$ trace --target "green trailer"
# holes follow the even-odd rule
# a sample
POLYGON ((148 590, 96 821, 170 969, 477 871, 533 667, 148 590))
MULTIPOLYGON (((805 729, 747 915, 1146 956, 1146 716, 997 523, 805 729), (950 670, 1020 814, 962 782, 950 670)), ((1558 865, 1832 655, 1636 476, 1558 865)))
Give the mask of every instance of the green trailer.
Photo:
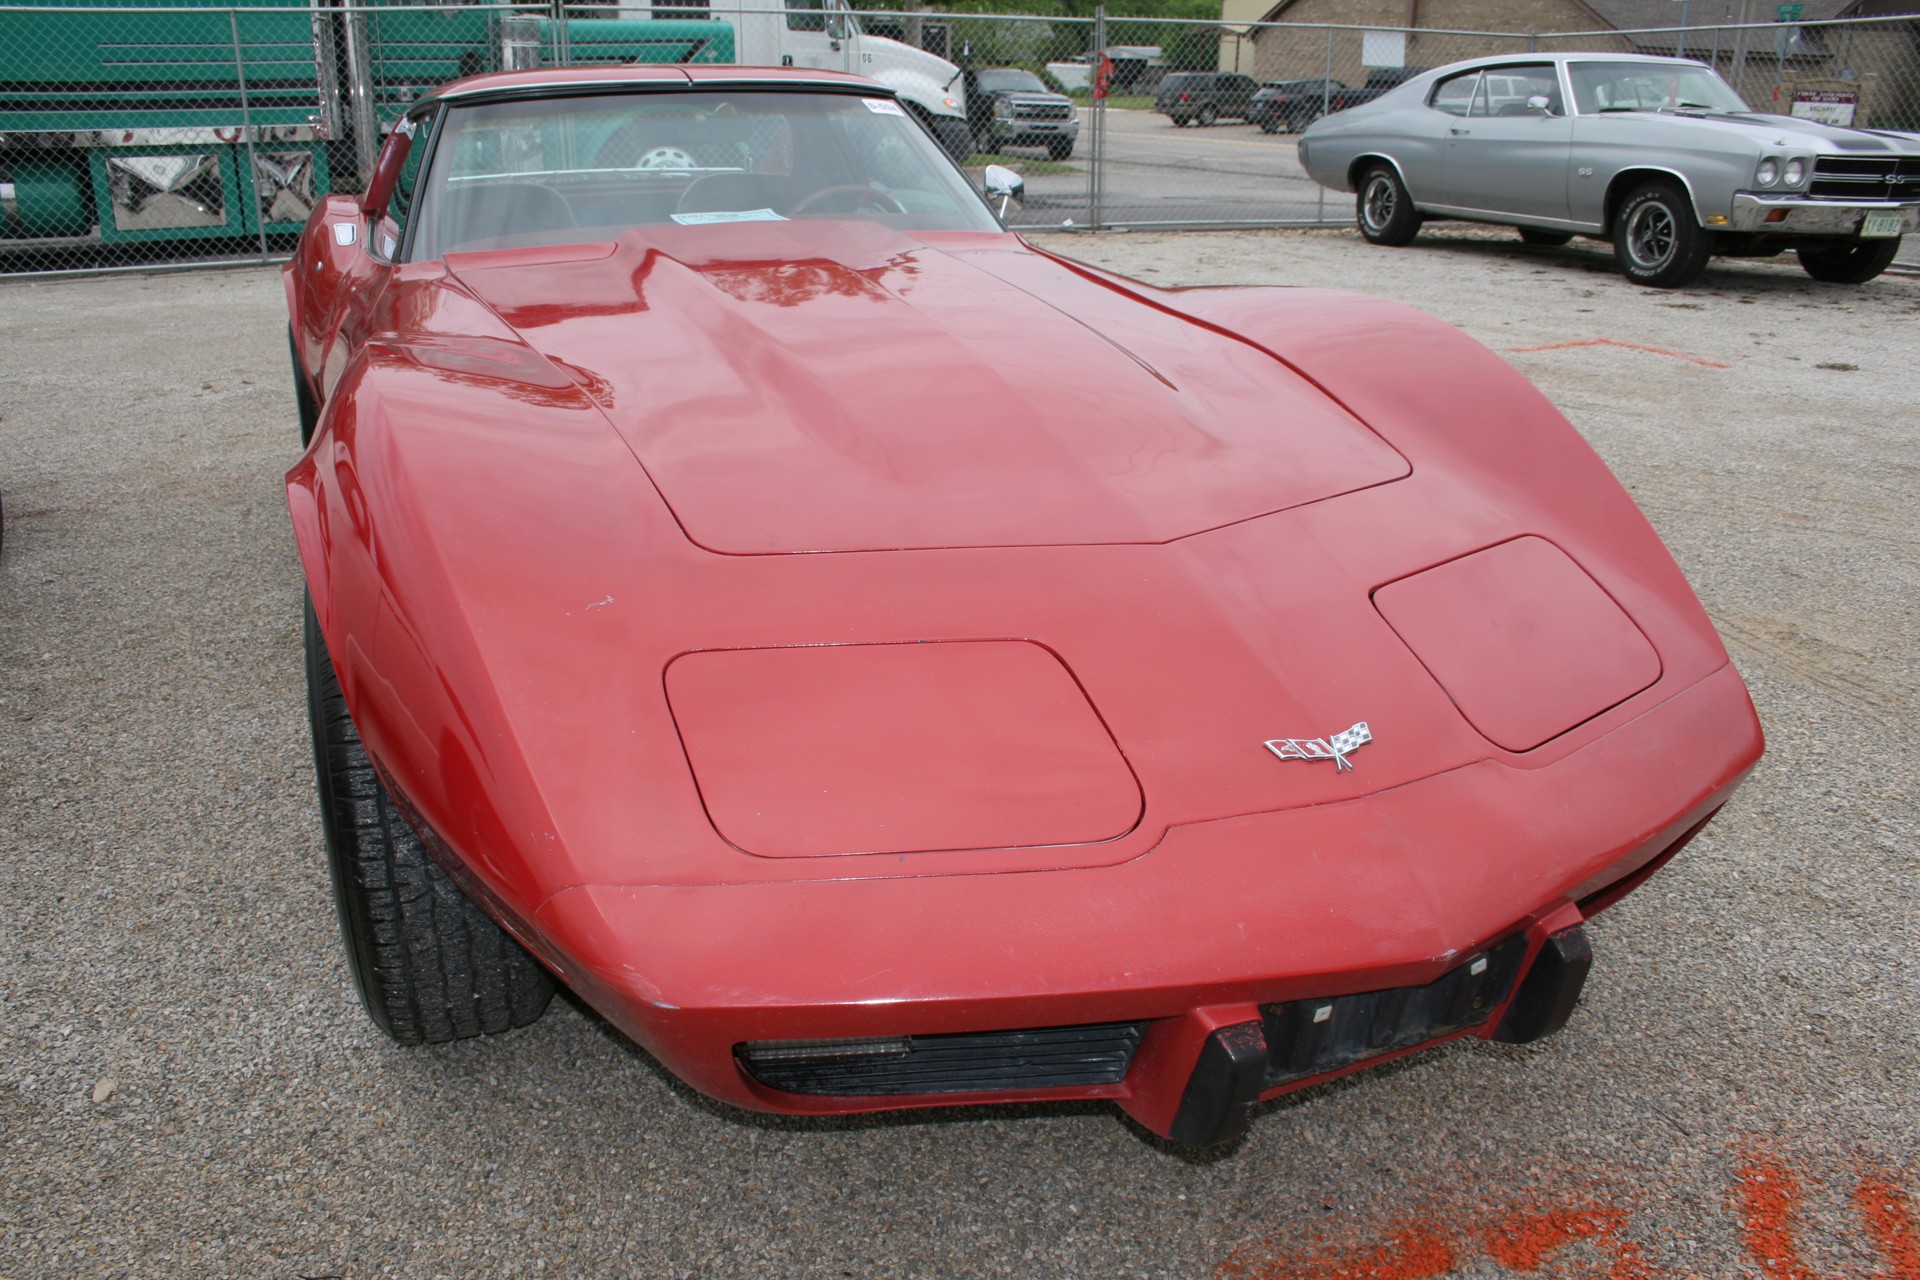
POLYGON ((188 0, 134 6, 90 0, 65 0, 59 5, 0 5, 0 242, 0 247, 265 239, 299 231, 313 205, 331 189, 358 189, 386 131, 425 90, 464 75, 539 63, 732 62, 735 36, 728 23, 699 20, 551 19, 547 10, 476 4, 341 6, 290 0, 224 8, 188 0))

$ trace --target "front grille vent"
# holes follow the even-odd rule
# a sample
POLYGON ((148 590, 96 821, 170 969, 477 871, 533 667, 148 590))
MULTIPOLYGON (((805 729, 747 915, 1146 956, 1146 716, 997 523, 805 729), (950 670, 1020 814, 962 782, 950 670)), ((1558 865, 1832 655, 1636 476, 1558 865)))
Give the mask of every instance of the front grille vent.
POLYGON ((1920 157, 1850 157, 1823 156, 1816 158, 1808 193, 1814 199, 1857 200, 1920 200, 1920 157))
POLYGON ((1030 119, 1064 120, 1072 118, 1074 109, 1069 104, 1015 104, 1014 109, 1015 118, 1030 119))
POLYGON ((1129 1022, 1022 1030, 837 1041, 760 1041, 736 1045, 736 1060, 751 1078, 773 1089, 802 1095, 865 1096, 997 1092, 1115 1084, 1123 1079, 1147 1023, 1129 1022))
POLYGON ((1485 1022, 1507 997, 1527 945, 1524 933, 1468 960, 1430 984, 1342 996, 1300 1000, 1261 1007, 1263 1028, 1269 1051, 1266 1088, 1336 1070, 1379 1055, 1411 1047, 1485 1022))

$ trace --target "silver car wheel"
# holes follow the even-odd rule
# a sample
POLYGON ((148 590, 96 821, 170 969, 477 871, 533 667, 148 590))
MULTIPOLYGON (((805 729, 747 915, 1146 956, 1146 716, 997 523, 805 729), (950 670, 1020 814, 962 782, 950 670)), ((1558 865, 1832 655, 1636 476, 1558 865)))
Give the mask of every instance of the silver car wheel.
POLYGON ((1632 211, 1626 231, 1628 252, 1637 265, 1651 272, 1662 267, 1674 256, 1677 240, 1674 212, 1659 200, 1649 200, 1632 211))
POLYGON ((1367 185, 1363 205, 1363 213, 1369 229, 1377 233, 1384 231, 1394 215, 1398 201, 1394 181, 1385 173, 1377 173, 1367 185))

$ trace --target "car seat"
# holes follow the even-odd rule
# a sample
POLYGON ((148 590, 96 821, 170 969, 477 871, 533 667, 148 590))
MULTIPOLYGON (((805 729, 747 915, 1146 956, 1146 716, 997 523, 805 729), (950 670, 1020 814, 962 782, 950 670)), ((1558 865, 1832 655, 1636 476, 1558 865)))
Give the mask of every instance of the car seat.
POLYGON ((517 236, 571 230, 578 224, 564 196, 535 182, 471 183, 449 188, 441 201, 438 243, 442 252, 517 236))

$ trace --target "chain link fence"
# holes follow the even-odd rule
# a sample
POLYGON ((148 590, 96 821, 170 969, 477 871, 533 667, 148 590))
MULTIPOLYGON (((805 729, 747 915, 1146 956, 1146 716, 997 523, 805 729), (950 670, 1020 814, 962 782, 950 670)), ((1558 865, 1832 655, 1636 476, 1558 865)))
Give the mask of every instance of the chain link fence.
POLYGON ((186 0, 139 5, 65 2, 0 5, 0 273, 85 270, 175 262, 260 261, 285 256, 312 206, 327 192, 359 190, 385 133, 423 91, 460 76, 503 69, 644 62, 785 65, 853 71, 885 80, 975 177, 991 162, 1022 172, 1026 198, 1007 212, 1016 229, 1339 225, 1351 221, 1351 199, 1312 184, 1298 164, 1294 134, 1321 115, 1375 96, 1420 70, 1472 57, 1566 50, 1680 54, 1709 62, 1756 108, 1875 128, 1920 131, 1920 16, 1627 31, 1499 32, 844 10, 841 0, 656 0, 643 4, 331 4, 318 0, 219 8, 186 0))

